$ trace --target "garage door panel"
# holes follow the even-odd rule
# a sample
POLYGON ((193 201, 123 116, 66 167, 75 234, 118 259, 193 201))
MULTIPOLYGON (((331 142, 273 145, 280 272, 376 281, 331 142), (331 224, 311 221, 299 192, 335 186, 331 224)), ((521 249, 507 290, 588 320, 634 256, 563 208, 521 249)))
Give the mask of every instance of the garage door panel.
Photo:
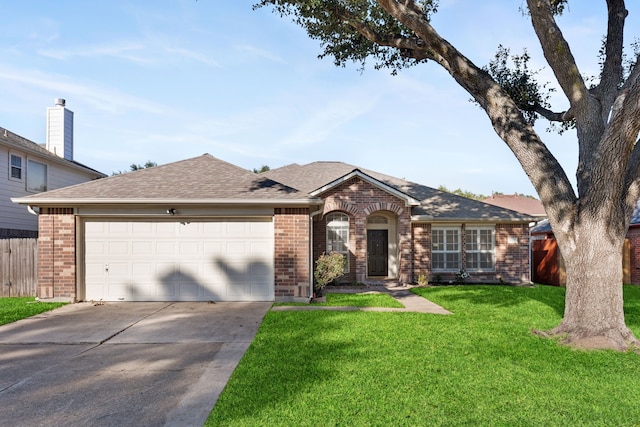
POLYGON ((110 255, 131 255, 129 250, 130 246, 130 242, 124 241, 113 240, 108 243, 107 248, 107 253, 110 255))
POLYGON ((131 251, 132 255, 138 256, 147 255, 153 255, 153 245, 151 241, 147 240, 143 240, 141 241, 135 241, 131 242, 131 251))
POLYGON ((85 282, 87 299, 155 301, 194 301, 203 300, 226 301, 270 301, 274 300, 273 245, 273 225, 271 221, 250 221, 246 219, 226 219, 222 220, 185 222, 111 221, 85 221, 85 282))

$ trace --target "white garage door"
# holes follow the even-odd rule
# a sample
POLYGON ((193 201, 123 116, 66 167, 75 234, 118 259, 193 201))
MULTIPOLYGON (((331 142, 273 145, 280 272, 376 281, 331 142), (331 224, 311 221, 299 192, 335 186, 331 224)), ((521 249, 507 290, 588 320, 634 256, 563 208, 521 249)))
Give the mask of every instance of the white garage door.
POLYGON ((271 218, 260 219, 228 219, 216 221, 166 222, 144 221, 106 221, 86 220, 85 225, 85 300, 127 301, 274 301, 274 262, 273 223, 271 218))

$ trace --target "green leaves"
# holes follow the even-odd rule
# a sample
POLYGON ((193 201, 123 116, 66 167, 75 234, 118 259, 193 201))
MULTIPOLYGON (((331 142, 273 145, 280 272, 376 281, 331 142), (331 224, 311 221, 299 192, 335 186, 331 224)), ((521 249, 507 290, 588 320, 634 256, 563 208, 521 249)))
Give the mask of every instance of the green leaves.
POLYGON ((508 94, 522 111, 527 121, 533 126, 537 118, 536 107, 550 108, 548 101, 554 89, 548 87, 548 83, 541 84, 534 78, 541 70, 531 70, 528 65, 530 57, 525 49, 521 55, 511 55, 510 49, 500 45, 494 58, 484 70, 488 72, 494 79, 508 94))
MULTIPOLYGON (((375 0, 329 0, 325 1, 313 0, 263 0, 253 8, 270 6, 275 13, 291 17, 294 22, 304 28, 311 38, 319 41, 322 49, 319 58, 332 57, 336 66, 344 67, 349 61, 359 65, 362 71, 369 60, 372 60, 375 69, 390 68, 394 74, 399 69, 411 66, 425 61, 423 54, 418 59, 416 53, 400 47, 401 41, 416 40, 414 33, 381 8, 375 0)), ((437 10, 437 0, 415 2, 426 19, 437 10)))

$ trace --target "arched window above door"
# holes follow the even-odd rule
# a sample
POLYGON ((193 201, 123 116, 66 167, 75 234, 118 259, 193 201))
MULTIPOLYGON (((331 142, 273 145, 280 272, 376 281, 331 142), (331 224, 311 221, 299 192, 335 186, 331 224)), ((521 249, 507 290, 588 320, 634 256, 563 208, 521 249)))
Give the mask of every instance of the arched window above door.
POLYGON ((367 218, 367 223, 370 224, 388 224, 388 218, 384 216, 380 215, 372 215, 367 218))

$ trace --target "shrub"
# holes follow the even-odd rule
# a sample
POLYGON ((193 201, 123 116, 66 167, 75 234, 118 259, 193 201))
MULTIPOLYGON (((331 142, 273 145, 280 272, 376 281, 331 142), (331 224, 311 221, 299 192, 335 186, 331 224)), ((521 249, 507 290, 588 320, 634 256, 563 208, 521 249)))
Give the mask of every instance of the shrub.
POLYGON ((316 262, 316 268, 314 273, 315 281, 314 289, 319 291, 323 290, 325 286, 344 274, 345 262, 345 257, 341 254, 332 251, 330 254, 323 253, 316 262))
POLYGON ((429 279, 427 274, 425 273, 420 273, 418 276, 417 282, 419 286, 427 286, 429 283, 429 279))
POLYGON ((469 276, 469 275, 464 269, 460 269, 456 274, 456 283, 459 284, 464 284, 469 276))

